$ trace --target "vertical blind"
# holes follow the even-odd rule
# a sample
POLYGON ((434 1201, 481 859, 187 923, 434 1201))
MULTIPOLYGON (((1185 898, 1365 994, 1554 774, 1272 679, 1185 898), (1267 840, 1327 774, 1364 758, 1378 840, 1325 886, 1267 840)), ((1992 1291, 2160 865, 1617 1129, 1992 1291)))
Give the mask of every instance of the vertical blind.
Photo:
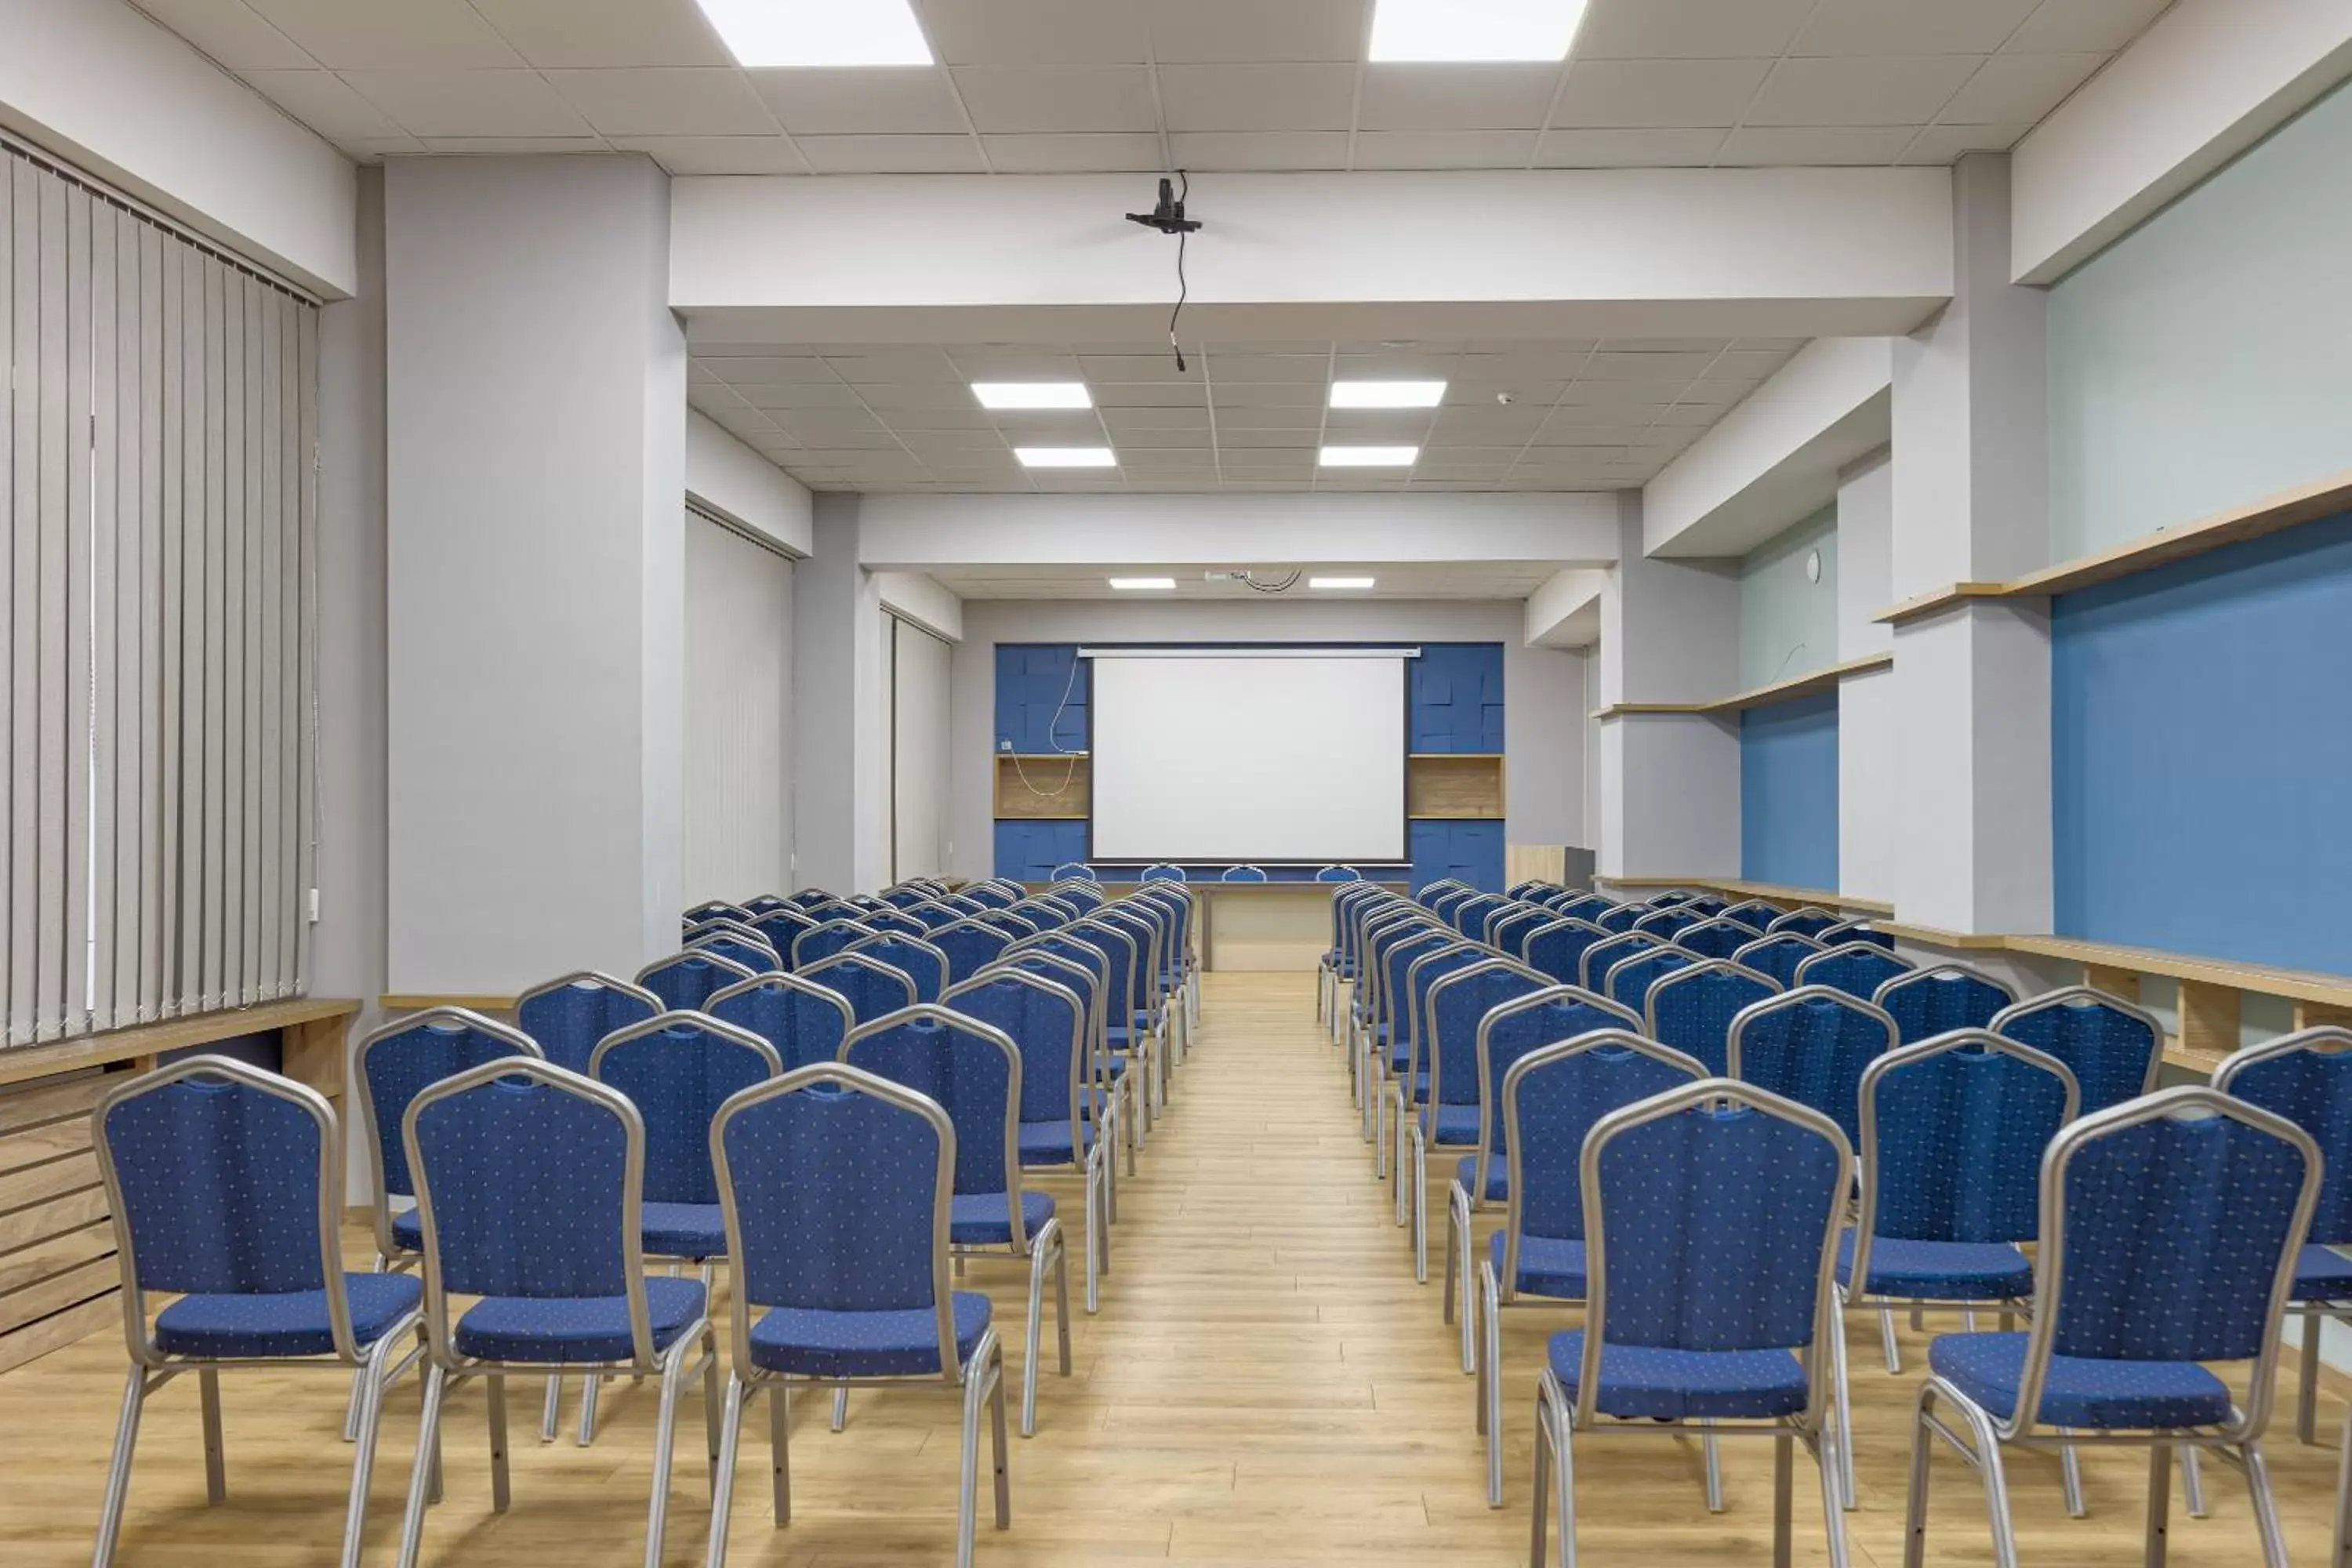
POLYGON ((314 829, 315 406, 317 307, 56 163, 0 142, 0 363, 7 372, 0 420, 0 500, 9 522, 0 562, 0 689, 7 698, 0 779, 0 893, 8 915, 0 984, 9 1046, 298 994, 307 972, 314 829))
POLYGON ((688 906, 712 898, 734 900, 790 890, 791 797, 790 716, 793 568, 789 559, 690 506, 685 519, 685 897, 688 906))

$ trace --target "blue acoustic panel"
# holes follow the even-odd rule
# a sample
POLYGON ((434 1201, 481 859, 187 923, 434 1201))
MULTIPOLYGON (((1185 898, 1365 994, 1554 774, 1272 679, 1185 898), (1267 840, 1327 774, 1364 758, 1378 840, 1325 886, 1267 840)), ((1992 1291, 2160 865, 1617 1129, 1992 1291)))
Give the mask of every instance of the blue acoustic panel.
POLYGON ((1433 881, 1453 877, 1483 891, 1500 892, 1504 887, 1505 839, 1504 823, 1490 820, 1472 821, 1418 819, 1409 823, 1409 851, 1412 857, 1411 884, 1414 892, 1433 881))
POLYGON ((1091 674, 1087 661, 1077 659, 1076 645, 1033 645, 999 644, 996 656, 995 731, 998 747, 1031 755, 1086 750, 1088 742, 1087 706, 1091 674))
POLYGON ((1749 881, 1835 890, 1839 873, 1839 795, 1838 695, 1833 691, 1748 710, 1742 714, 1740 730, 1742 877, 1749 881))
POLYGON ((1415 752, 1489 753, 1504 750, 1504 647, 1498 643, 1479 644, 1423 644, 1420 658, 1411 661, 1409 697, 1409 749, 1415 752))
POLYGON ((2352 773, 2352 683, 2344 679, 2347 627, 2352 627, 2352 512, 2055 599, 2053 613, 2053 816, 2055 921, 2061 934, 2290 968, 2352 973, 2352 821, 2344 784, 2352 773))
POLYGON ((1087 824, 1082 820, 1029 820, 1000 819, 995 822, 994 875, 1017 880, 1049 880, 1055 866, 1086 859, 1087 824))

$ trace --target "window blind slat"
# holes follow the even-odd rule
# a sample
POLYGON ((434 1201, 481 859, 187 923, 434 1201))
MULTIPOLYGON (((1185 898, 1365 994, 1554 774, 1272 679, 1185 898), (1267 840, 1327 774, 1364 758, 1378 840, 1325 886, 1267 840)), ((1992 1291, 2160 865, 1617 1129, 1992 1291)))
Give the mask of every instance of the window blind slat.
MULTIPOLYGON (((18 623, 15 588, 17 519, 30 516, 18 485, 17 393, 16 365, 17 277, 16 174, 12 161, 0 162, 0 500, 10 521, 9 539, 0 541, 0 693, 9 698, 13 717, 16 697, 16 649, 18 623)), ((12 717, 0 720, 0 915, 12 913, 14 823, 18 795, 13 761, 15 723, 12 717)), ((11 932, 0 931, 0 1045, 14 1043, 12 989, 15 945, 11 932)))
POLYGON ((158 863, 162 884, 156 938, 155 1004, 159 1019, 178 1013, 190 893, 184 872, 185 800, 190 773, 185 740, 185 705, 188 632, 186 521, 192 462, 187 417, 194 384, 189 353, 192 268, 182 247, 165 246, 163 252, 163 372, 161 388, 164 439, 162 459, 163 505, 158 530, 163 556, 159 647, 161 679, 156 695, 163 763, 157 801, 158 863))
POLYGON ((139 702, 127 717, 136 727, 136 746, 140 760, 136 801, 139 852, 136 863, 135 939, 127 945, 131 955, 129 986, 136 999, 136 1021, 146 1023, 158 1017, 162 993, 162 947, 167 908, 163 893, 162 851, 163 777, 163 569, 164 449, 163 405, 168 337, 164 320, 163 236, 142 224, 139 242, 140 534, 138 599, 133 616, 139 656, 139 702))
POLYGON ((79 974, 69 976, 68 988, 86 996, 89 1029, 114 1027, 114 981, 116 813, 115 717, 118 691, 115 600, 119 590, 118 513, 121 507, 116 384, 119 317, 116 213, 100 201, 91 205, 89 232, 90 419, 89 588, 83 641, 89 651, 89 788, 81 797, 87 804, 89 947, 79 974))
POLYGON ((246 279, 224 268, 222 338, 224 405, 222 573, 218 632, 221 651, 222 790, 220 807, 221 855, 221 1005, 243 1005, 251 999, 245 984, 247 858, 245 838, 246 735, 246 659, 248 459, 247 406, 246 279))
POLYGON ((11 1046, 32 1041, 37 996, 39 914, 37 899, 39 682, 39 572, 41 529, 41 193, 38 173, 21 163, 11 170, 13 224, 13 499, 11 539, 12 660, 8 728, 11 782, 9 882, 0 893, 6 900, 10 949, 7 1039, 11 1046))
POLYGON ((62 826, 55 849, 65 914, 56 942, 56 1035, 88 1028, 91 644, 91 556, 93 356, 92 201, 85 189, 67 186, 67 397, 64 446, 68 484, 63 576, 64 678, 58 689, 57 730, 63 756, 62 826))
POLYGON ((204 542, 204 579, 200 600, 202 681, 199 694, 204 760, 200 825, 202 899, 198 1001, 205 1009, 225 1005, 227 988, 226 742, 226 577, 228 566, 228 437, 227 269, 216 258, 205 258, 204 272, 205 432, 205 509, 200 522, 204 542))
POLYGON ((181 504, 182 574, 175 596, 181 610, 181 664, 174 690, 178 694, 180 767, 175 791, 179 840, 175 859, 180 882, 179 925, 167 997, 171 1014, 198 1011, 203 989, 205 900, 204 870, 205 750, 205 676, 207 373, 205 311, 207 258, 192 252, 183 258, 184 477, 181 504))
POLYGON ((281 737, 279 702, 281 684, 280 549, 283 525, 279 482, 282 460, 282 366, 281 320, 274 290, 260 290, 257 284, 253 302, 258 319, 257 354, 260 510, 261 531, 255 578, 257 587, 252 618, 259 679, 255 681, 252 763, 259 785, 251 795, 247 834, 257 844, 257 879, 250 898, 257 918, 250 963, 257 996, 272 999, 284 994, 278 964, 284 898, 281 837, 276 829, 284 811, 278 759, 281 737))
POLYGON ((33 1030, 36 1040, 54 1039, 62 1033, 63 973, 61 941, 67 910, 63 843, 66 826, 67 749, 65 672, 67 655, 67 560, 70 533, 70 395, 68 233, 70 223, 66 186, 46 180, 40 194, 40 457, 37 583, 37 719, 34 758, 37 805, 34 846, 36 945, 33 1030))
POLYGON ((274 542, 266 525, 268 481, 264 432, 266 311, 264 290, 258 279, 245 279, 243 354, 245 362, 245 537, 242 609, 230 626, 242 631, 244 648, 240 690, 243 715, 242 853, 236 862, 244 886, 241 996, 248 1003, 261 999, 264 879, 267 861, 260 820, 263 786, 261 706, 267 678, 264 658, 264 626, 268 617, 264 592, 264 558, 274 542))
POLYGON ((298 679, 292 748, 299 800, 288 826, 295 844, 295 937, 292 978, 297 994, 308 992, 312 952, 312 930, 308 912, 308 890, 316 886, 320 811, 317 789, 318 602, 316 589, 319 553, 318 412, 319 310, 305 305, 297 311, 298 437, 295 468, 299 510, 294 542, 298 679))

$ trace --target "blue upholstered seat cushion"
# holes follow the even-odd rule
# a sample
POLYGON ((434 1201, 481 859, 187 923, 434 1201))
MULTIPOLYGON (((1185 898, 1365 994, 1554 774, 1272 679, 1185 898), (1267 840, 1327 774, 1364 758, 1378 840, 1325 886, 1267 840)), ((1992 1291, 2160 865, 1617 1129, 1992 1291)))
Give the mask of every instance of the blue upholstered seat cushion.
MULTIPOLYGON (((1519 1254, 1519 1274, 1512 1288, 1518 1293, 1572 1300, 1583 1300, 1587 1289, 1586 1252, 1581 1241, 1522 1235, 1519 1254)), ((1507 1234, 1497 1230, 1490 1239, 1490 1259, 1499 1280, 1503 1277, 1507 1234)))
MULTIPOLYGON (((2230 1419, 2231 1396, 2222 1380, 2196 1363, 2128 1362, 2053 1355, 2037 1416, 2041 1424, 2098 1430, 2168 1429, 2220 1424, 2230 1419)), ((1946 1334, 1936 1339, 1930 1346, 1930 1366, 1995 1417, 2006 1418, 2013 1413, 2028 1339, 2025 1332, 1946 1334)))
MULTIPOLYGON (((174 1301, 159 1314, 153 1333, 157 1348, 171 1355, 217 1358, 298 1357, 331 1354, 335 1351, 324 1290, 260 1294, 190 1295, 174 1301)), ((362 1347, 377 1342, 401 1316, 420 1305, 423 1285, 415 1274, 352 1274, 343 1275, 355 1341, 362 1347)))
POLYGON ((642 1204, 642 1249, 646 1255, 699 1260, 726 1255, 727 1247, 721 1207, 716 1204, 708 1205, 646 1201, 642 1204))
MULTIPOLYGON (((1021 1123, 1018 1131, 1018 1156, 1023 1165, 1046 1165, 1078 1163, 1072 1155, 1070 1124, 1065 1119, 1021 1123)), ((1086 1149, 1090 1150, 1097 1141, 1097 1128, 1091 1123, 1081 1123, 1080 1135, 1086 1149)))
MULTIPOLYGON (((857 1311, 781 1309, 769 1311, 750 1330, 751 1356, 756 1365, 773 1372, 820 1378, 914 1375, 940 1373, 935 1313, 927 1309, 857 1311)), ((984 1294, 959 1291, 951 1296, 958 1364, 967 1361, 991 1321, 992 1303, 984 1294)))
POLYGON ((1482 1195, 1475 1192, 1476 1161, 1475 1156, 1464 1158, 1457 1163, 1454 1180, 1467 1193, 1472 1193, 1476 1201, 1483 1203, 1501 1203, 1508 1201, 1508 1164, 1506 1159, 1490 1156, 1486 1190, 1482 1195))
MULTIPOLYGON (((971 1247, 1010 1246, 1010 1208, 1006 1194, 958 1194, 952 1197, 949 1238, 953 1245, 971 1247)), ((1033 1237, 1055 1211, 1054 1198, 1045 1193, 1024 1191, 1020 1194, 1024 1232, 1033 1237)))
POLYGON ((418 1209, 411 1208, 394 1215, 391 1227, 395 1246, 408 1252, 420 1253, 423 1249, 421 1213, 418 1209))
MULTIPOLYGON (((1761 1419, 1797 1414, 1806 1406, 1807 1388, 1800 1358, 1787 1350, 1705 1352, 1603 1344, 1597 1406, 1604 1415, 1629 1419, 1761 1419)), ((1549 1343, 1549 1365, 1571 1400, 1579 1395, 1584 1331, 1573 1330, 1552 1334, 1549 1343)))
MULTIPOLYGON (((1865 1293, 1902 1299, 1944 1301, 2000 1301, 2031 1297, 2032 1290, 2032 1265, 2019 1249, 2010 1245, 1906 1240, 1881 1237, 1874 1239, 1865 1293)), ((1838 1282, 1850 1286, 1855 1233, 1850 1229, 1842 1234, 1837 1268, 1838 1282)))
POLYGON ((2352 1300, 2352 1260, 2325 1246, 2306 1245, 2300 1250, 2292 1298, 2303 1301, 2332 1301, 2352 1300))
MULTIPOLYGON (((627 1362, 634 1354, 625 1297, 574 1299, 485 1298, 463 1314, 452 1336, 459 1354, 481 1360, 558 1363, 627 1362)), ((645 1281, 655 1352, 666 1350, 706 1309, 704 1287, 694 1279, 653 1278, 645 1281)))
POLYGON ((1439 1104, 1433 1107, 1424 1104, 1422 1110, 1423 1136, 1435 1145, 1474 1146, 1478 1142, 1482 1111, 1478 1105, 1439 1104))

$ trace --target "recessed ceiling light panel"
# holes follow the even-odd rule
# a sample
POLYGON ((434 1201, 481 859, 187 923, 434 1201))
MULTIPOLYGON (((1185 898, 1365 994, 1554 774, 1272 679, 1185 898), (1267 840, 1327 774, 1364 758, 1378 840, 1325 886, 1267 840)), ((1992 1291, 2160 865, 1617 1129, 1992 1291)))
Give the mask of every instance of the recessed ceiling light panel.
POLYGON ((1118 467, 1118 458, 1112 448, 1106 446, 1089 447, 1016 447, 1013 453, 1024 467, 1035 468, 1105 468, 1118 467))
POLYGON ((995 410, 1086 409, 1093 406, 1088 388, 1081 382, 976 382, 970 384, 982 407, 995 410))
POLYGON ((1434 407, 1443 401, 1448 384, 1441 380, 1353 380, 1334 382, 1330 389, 1329 407, 1336 408, 1379 409, 1434 407))
POLYGON ((1370 576, 1313 576, 1308 579, 1308 588, 1318 591, 1357 591, 1372 589, 1377 580, 1370 576))
POLYGON ((740 65, 747 68, 929 66, 936 61, 908 0, 698 0, 706 16, 740 65))
POLYGON ((1585 6, 1585 0, 1376 0, 1370 58, 1374 62, 1447 62, 1559 61, 1568 56, 1585 6))
POLYGON ((1172 591, 1176 585, 1173 577, 1111 577, 1107 580, 1113 590, 1126 592, 1156 591, 1172 591))
POLYGON ((1320 466, 1331 468, 1356 467, 1412 467, 1417 460, 1420 448, 1416 446, 1327 446, 1321 448, 1319 458, 1320 466))

